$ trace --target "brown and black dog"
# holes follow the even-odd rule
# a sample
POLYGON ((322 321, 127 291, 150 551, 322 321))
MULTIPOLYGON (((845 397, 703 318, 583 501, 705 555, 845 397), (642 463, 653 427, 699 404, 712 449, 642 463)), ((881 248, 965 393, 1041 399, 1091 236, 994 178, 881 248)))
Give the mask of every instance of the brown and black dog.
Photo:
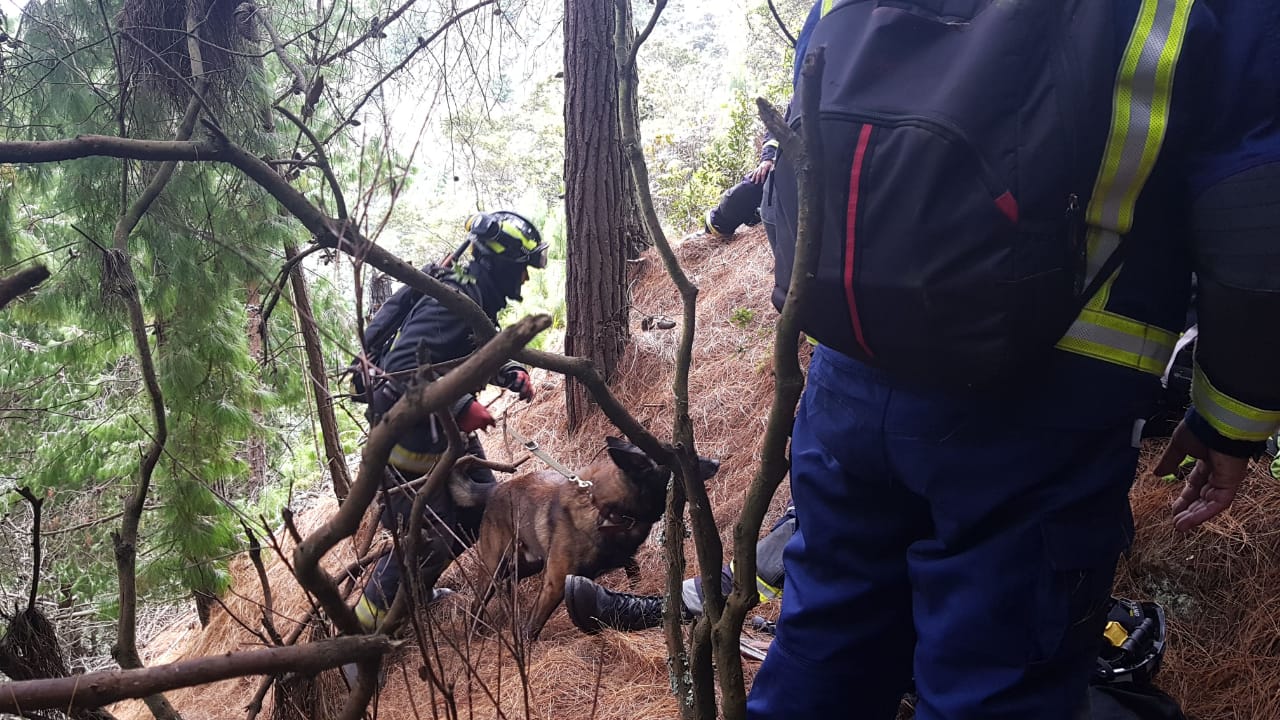
MULTIPOLYGON (((566 575, 573 574, 594 578, 610 570, 627 566, 663 512, 670 473, 634 445, 611 436, 606 439, 608 457, 596 460, 577 475, 590 486, 583 486, 550 469, 529 473, 499 484, 490 496, 481 524, 477 551, 482 564, 494 580, 477 598, 472 611, 478 618, 500 584, 509 587, 511 582, 544 571, 543 585, 527 624, 526 637, 534 639, 564 596, 566 575)), ((700 481, 711 478, 719 470, 719 461, 699 458, 700 481)))

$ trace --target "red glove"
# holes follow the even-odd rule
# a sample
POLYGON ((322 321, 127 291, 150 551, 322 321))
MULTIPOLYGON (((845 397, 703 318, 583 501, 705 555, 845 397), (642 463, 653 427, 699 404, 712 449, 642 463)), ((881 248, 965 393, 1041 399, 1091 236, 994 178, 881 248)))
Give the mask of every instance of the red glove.
POLYGON ((470 433, 482 429, 495 426, 495 420, 485 406, 478 401, 472 400, 458 415, 456 419, 460 430, 465 433, 470 433))

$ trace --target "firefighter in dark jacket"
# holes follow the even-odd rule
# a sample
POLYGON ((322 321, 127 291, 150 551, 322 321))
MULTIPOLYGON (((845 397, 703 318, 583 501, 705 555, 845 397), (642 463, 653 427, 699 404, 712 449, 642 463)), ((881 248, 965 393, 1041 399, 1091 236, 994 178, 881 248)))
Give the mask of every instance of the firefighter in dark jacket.
MULTIPOLYGON (((1280 426, 1280 344, 1258 340, 1253 322, 1280 314, 1280 21, 1274 0, 1089 0, 1085 2, 823 2, 816 3, 796 50, 826 47, 819 118, 825 132, 821 249, 846 262, 820 266, 843 303, 818 305, 804 330, 818 340, 791 436, 791 491, 799 525, 784 554, 786 593, 771 650, 755 678, 746 710, 749 720, 845 717, 890 720, 914 677, 919 720, 1067 720, 1088 715, 1087 694, 1118 557, 1133 537, 1128 495, 1137 468, 1141 431, 1184 323, 1195 272, 1198 322, 1191 400, 1154 472, 1168 474, 1188 455, 1197 459, 1179 496, 1170 498, 1172 526, 1187 533, 1227 509, 1244 479, 1250 458, 1280 426), (960 347, 932 347, 931 338, 914 330, 977 293, 946 293, 963 279, 948 253, 970 227, 1014 227, 1040 242, 1030 223, 1042 218, 1083 228, 1084 307, 1061 321, 1031 309, 1017 319, 1043 323, 1042 351, 1016 374, 977 388, 906 379, 915 362, 943 374, 956 368, 960 347), (972 142, 962 142, 956 112, 1019 103, 1006 117, 1013 135, 965 124, 972 142), (1028 188, 1055 171, 1081 194, 1035 196, 1028 188), (1013 139, 1063 152, 987 155, 1013 139), (893 253, 919 238, 936 239, 935 252, 893 253), (821 324, 823 312, 849 319, 844 334, 821 324), (1029 94, 1021 84, 1055 75, 1063 80, 1029 94), (983 48, 1018 44, 1018 55, 983 55, 983 48), (1047 128, 1056 114, 1072 133, 1036 133, 1047 128)), ((796 247, 796 168, 784 151, 774 172, 779 262, 796 247)), ((1014 253, 1003 267, 1015 269, 1027 256, 1014 253)), ((999 322, 992 313, 957 322, 999 322)))
MULTIPOLYGON (((387 300, 366 329, 365 344, 372 352, 379 339, 394 334, 385 353, 379 354, 369 411, 372 421, 384 415, 399 398, 410 374, 416 369, 419 345, 424 344, 431 363, 445 363, 464 358, 477 349, 474 333, 468 324, 433 298, 404 287, 387 300)), ((523 283, 528 279, 529 268, 546 268, 547 249, 533 223, 512 211, 474 215, 466 224, 472 259, 459 273, 454 268, 434 269, 435 277, 471 298, 497 327, 497 316, 510 300, 520 300, 523 283)), ((387 501, 381 521, 393 533, 401 534, 408 528, 414 495, 400 486, 429 472, 448 444, 434 416, 415 431, 398 439, 391 453, 387 473, 387 501)), ((415 578, 430 588, 455 556, 474 542, 484 507, 456 507, 444 487, 438 497, 430 498, 424 524, 432 538, 415 578)), ((356 607, 356 615, 367 630, 372 630, 395 596, 401 582, 399 561, 390 554, 379 561, 356 607)), ((475 432, 495 424, 493 417, 472 393, 456 402, 451 410, 466 438, 466 452, 484 458, 484 452, 475 432)), ((526 368, 510 362, 490 382, 517 393, 522 400, 531 401, 536 393, 526 368)), ((495 483, 491 469, 473 468, 467 473, 475 483, 495 483)))

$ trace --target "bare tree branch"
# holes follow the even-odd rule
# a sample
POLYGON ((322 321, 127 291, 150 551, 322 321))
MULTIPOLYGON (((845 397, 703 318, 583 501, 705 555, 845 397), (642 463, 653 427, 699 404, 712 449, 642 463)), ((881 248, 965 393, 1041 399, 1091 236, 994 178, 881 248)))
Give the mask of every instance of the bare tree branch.
MULTIPOLYGON (((775 393, 766 428, 759 466, 734 530, 735 567, 733 588, 717 631, 718 660, 722 662, 727 654, 737 655, 742 621, 759 599, 756 584, 756 546, 762 521, 772 498, 788 470, 787 445, 804 382, 798 359, 800 309, 808 302, 809 279, 815 274, 818 262, 823 219, 819 204, 823 154, 822 137, 817 123, 825 49, 820 47, 809 51, 803 61, 798 101, 802 117, 800 134, 792 131, 779 113, 763 99, 757 99, 760 115, 796 168, 799 203, 795 259, 785 303, 777 327, 774 356, 775 376, 775 393)), ((730 706, 726 695, 725 718, 745 718, 745 699, 730 706)))
POLYGON ((0 142, 0 163, 23 164, 48 163, 97 156, 159 161, 174 160, 222 160, 225 154, 216 144, 204 142, 161 140, 148 140, 102 135, 86 134, 63 140, 0 142))
POLYGON ((304 93, 307 88, 306 78, 300 66, 288 56, 286 49, 273 24, 267 17, 265 12, 260 6, 255 8, 253 15, 266 30, 271 41, 275 53, 280 61, 293 75, 293 84, 291 91, 295 93, 304 93))
MULTIPOLYGON (((696 309, 698 289, 683 270, 661 226, 652 197, 650 180, 640 138, 639 121, 632 109, 638 81, 634 68, 637 49, 655 25, 666 2, 658 0, 649 23, 628 53, 621 47, 618 54, 628 62, 619 73, 623 149, 634 179, 647 229, 682 300, 683 320, 680 342, 677 349, 673 387, 675 410, 673 435, 676 451, 672 466, 679 487, 673 483, 666 522, 678 526, 683 524, 680 512, 687 502, 704 595, 704 617, 694 628, 688 673, 692 684, 693 713, 700 717, 715 717, 716 708, 711 629, 718 624, 724 602, 720 578, 723 548, 705 484, 699 480, 695 437, 690 413, 689 382, 696 327, 696 309)), ((745 696, 740 657, 735 651, 732 657, 722 659, 719 666, 722 691, 727 697, 745 696)), ((677 598, 684 571, 683 557, 676 559, 672 555, 683 554, 683 538, 666 544, 668 593, 677 598)), ((673 672, 679 672, 682 658, 676 655, 677 649, 669 646, 680 639, 678 612, 668 612, 666 619, 669 654, 678 658, 673 664, 673 672)), ((628 0, 616 0, 621 16, 628 0)), ((625 29, 617 28, 619 41, 625 40, 625 29)))
MULTIPOLYGON (((652 13, 646 25, 633 41, 626 61, 621 69, 629 74, 634 69, 639 49, 649 37, 667 4, 667 0, 657 0, 652 13)), ((630 13, 628 12, 623 16, 630 17, 630 13)))
POLYGON ((275 104, 274 108, 289 119, 310 141, 317 158, 317 163, 325 177, 333 193, 339 220, 345 222, 349 220, 348 208, 340 185, 335 175, 323 144, 301 118, 279 104, 275 104))
POLYGON ((35 610, 38 596, 41 565, 41 548, 40 537, 41 511, 44 500, 33 493, 26 487, 18 487, 15 491, 30 503, 33 513, 32 526, 32 574, 27 608, 29 612, 35 610))
POLYGON ((261 555, 261 545, 247 522, 242 519, 241 523, 248 540, 248 553, 257 573, 263 594, 262 625, 274 644, 278 646, 285 644, 275 626, 273 618, 274 612, 274 603, 272 590, 261 555))
POLYGON ((792 47, 795 47, 797 43, 795 36, 790 32, 780 15, 775 5, 774 0, 767 0, 768 7, 777 25, 792 47))
MULTIPOLYGON (((170 160, 164 162, 157 170, 151 181, 143 192, 119 218, 113 232, 113 245, 123 250, 127 247, 127 239, 151 205, 159 196, 170 180, 177 166, 178 161, 170 160)), ((194 130, 201 106, 199 101, 194 95, 190 100, 176 135, 177 142, 189 140, 194 130)))
POLYGON ((125 699, 144 697, 174 689, 205 684, 240 676, 287 673, 313 674, 353 661, 364 661, 380 658, 394 647, 394 643, 384 635, 328 638, 303 645, 236 652, 142 669, 95 672, 60 678, 0 683, 0 714, 47 709, 95 708, 125 699))
MULTIPOLYGON (((497 0, 483 0, 449 17, 430 35, 426 37, 419 37, 415 46, 401 61, 378 80, 373 83, 347 113, 348 118, 354 116, 385 82, 405 68, 418 53, 424 49, 438 37, 463 18, 479 9, 497 2, 497 0)), ((339 125, 325 140, 326 142, 341 129, 339 125)), ((365 37, 352 44, 358 45, 369 38, 365 37)), ((369 36, 377 32, 371 29, 369 36)))

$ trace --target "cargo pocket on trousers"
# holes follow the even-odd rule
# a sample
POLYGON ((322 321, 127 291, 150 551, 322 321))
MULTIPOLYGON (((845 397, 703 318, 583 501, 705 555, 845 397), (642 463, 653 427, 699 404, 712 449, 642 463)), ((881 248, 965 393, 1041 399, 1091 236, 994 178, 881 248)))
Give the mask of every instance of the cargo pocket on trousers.
POLYGON ((1101 620, 1107 610, 1117 559, 1129 542, 1129 534, 1120 518, 1109 524, 1100 523, 1097 518, 1050 518, 1041 524, 1044 558, 1036 598, 1039 611, 1035 629, 1035 642, 1029 659, 1030 663, 1044 663, 1068 658, 1080 653, 1096 654, 1100 642, 1101 620))

